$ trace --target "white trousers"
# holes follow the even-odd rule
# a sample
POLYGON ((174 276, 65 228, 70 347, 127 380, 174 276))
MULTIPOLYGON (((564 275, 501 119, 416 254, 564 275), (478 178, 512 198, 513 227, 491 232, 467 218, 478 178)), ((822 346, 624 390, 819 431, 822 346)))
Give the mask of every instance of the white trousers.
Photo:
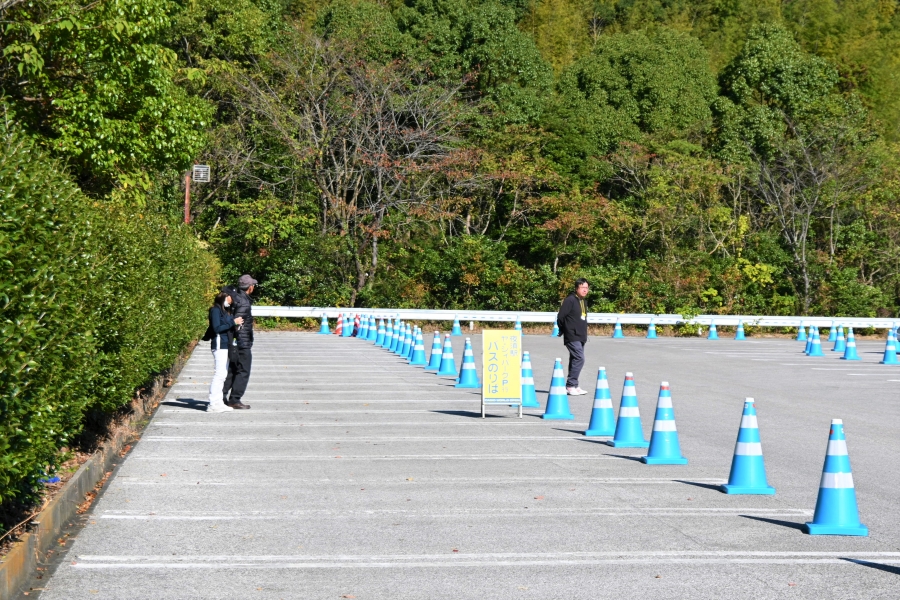
POLYGON ((228 348, 224 349, 217 349, 212 351, 215 365, 215 371, 210 385, 209 394, 209 405, 208 410, 224 407, 223 398, 223 387, 227 376, 229 364, 228 357, 228 348))

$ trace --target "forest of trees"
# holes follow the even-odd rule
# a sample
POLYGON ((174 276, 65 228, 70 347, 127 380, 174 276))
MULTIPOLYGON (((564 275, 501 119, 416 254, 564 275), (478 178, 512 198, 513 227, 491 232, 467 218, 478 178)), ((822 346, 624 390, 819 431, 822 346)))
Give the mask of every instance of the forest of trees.
POLYGON ((95 201, 148 207, 176 218, 183 199, 183 172, 196 162, 212 165, 213 183, 193 186, 193 231, 219 257, 225 279, 247 271, 260 280, 259 297, 265 304, 553 310, 576 276, 591 280, 593 311, 897 316, 900 302, 900 7, 898 0, 727 0, 258 0, 0 0, 2 47, 0 111, 68 170, 68 176, 95 201))

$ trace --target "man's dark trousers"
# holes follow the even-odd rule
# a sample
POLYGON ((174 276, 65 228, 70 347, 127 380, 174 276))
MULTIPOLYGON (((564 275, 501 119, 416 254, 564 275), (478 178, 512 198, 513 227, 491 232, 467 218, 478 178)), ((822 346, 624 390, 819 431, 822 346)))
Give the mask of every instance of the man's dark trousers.
POLYGON ((579 376, 585 362, 584 353, 584 343, 580 341, 573 341, 565 344, 570 354, 566 387, 573 388, 579 387, 579 376))
POLYGON ((252 363, 252 355, 251 348, 243 348, 239 347, 237 350, 237 362, 230 362, 223 390, 223 399, 226 404, 235 404, 241 401, 241 399, 245 392, 248 384, 252 363))

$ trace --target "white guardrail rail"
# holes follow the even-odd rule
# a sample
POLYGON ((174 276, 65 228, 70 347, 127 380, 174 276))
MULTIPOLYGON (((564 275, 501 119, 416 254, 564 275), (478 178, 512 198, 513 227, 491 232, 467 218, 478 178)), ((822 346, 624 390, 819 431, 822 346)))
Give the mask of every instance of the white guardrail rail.
MULTIPOLYGON (((618 322, 624 325, 648 325, 652 322, 658 325, 708 325, 714 322, 718 326, 737 326, 740 322, 747 326, 776 327, 794 327, 813 325, 824 327, 842 325, 846 327, 888 329, 900 324, 900 319, 886 318, 833 317, 811 316, 715 315, 699 315, 687 318, 679 314, 597 313, 588 313, 588 322, 594 324, 613 324, 618 322)), ((398 318, 410 321, 452 321, 457 318, 462 322, 476 321, 481 322, 514 322, 518 319, 522 323, 552 323, 556 321, 557 312, 476 311, 409 309, 309 307, 262 306, 256 304, 252 309, 252 315, 259 317, 305 318, 321 319, 323 314, 332 319, 341 314, 373 315, 377 318, 398 318)))

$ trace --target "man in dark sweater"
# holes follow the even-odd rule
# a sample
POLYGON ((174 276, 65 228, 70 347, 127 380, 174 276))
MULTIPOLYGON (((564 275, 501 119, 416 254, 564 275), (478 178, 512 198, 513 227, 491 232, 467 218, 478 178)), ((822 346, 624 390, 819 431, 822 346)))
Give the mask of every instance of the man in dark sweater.
POLYGON ((258 282, 249 275, 244 274, 238 279, 238 290, 231 290, 234 317, 243 317, 243 323, 238 328, 234 336, 234 342, 236 346, 236 352, 231 354, 229 368, 224 385, 223 394, 226 404, 234 409, 250 409, 249 405, 243 404, 241 400, 247 388, 252 365, 253 325, 253 318, 251 312, 252 302, 250 296, 253 292, 258 282))
POLYGON ((579 376, 584 364, 584 345, 587 341, 587 311, 585 299, 589 291, 589 285, 586 279, 581 278, 575 281, 575 290, 563 300, 557 319, 558 326, 570 355, 566 388, 569 395, 583 395, 587 393, 579 387, 579 376))

